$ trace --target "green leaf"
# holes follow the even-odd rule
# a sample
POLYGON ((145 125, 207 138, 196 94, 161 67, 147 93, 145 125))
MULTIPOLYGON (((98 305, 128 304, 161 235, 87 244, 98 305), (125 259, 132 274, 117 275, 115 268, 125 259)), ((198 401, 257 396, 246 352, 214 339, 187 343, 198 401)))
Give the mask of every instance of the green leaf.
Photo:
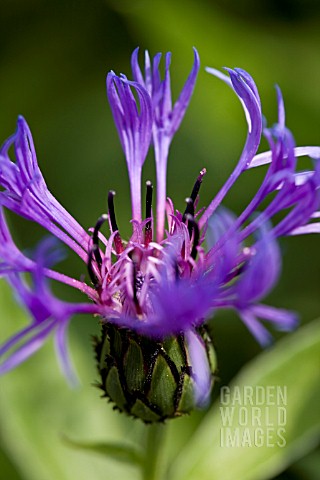
POLYGON ((143 462, 143 454, 136 449, 136 448, 132 446, 119 443, 111 443, 113 442, 104 443, 82 442, 73 440, 63 435, 63 441, 68 445, 77 449, 84 450, 102 455, 124 463, 128 463, 136 465, 141 466, 143 462))
POLYGON ((320 411, 319 407, 320 389, 320 321, 317 320, 276 344, 272 349, 263 353, 242 370, 230 386, 231 397, 228 402, 229 410, 234 416, 230 424, 231 433, 239 432, 240 444, 226 446, 226 430, 228 423, 224 417, 227 405, 217 402, 208 413, 200 427, 172 466, 171 472, 173 480, 229 480, 233 479, 250 480, 267 480, 313 449, 316 445, 320 435, 320 411), (260 391, 266 395, 270 392, 277 392, 276 388, 280 386, 282 394, 286 386, 287 397, 266 397, 259 407, 262 414, 261 422, 263 434, 262 444, 254 438, 258 422, 249 422, 255 405, 250 405, 250 399, 244 396, 244 387, 252 387, 254 392, 260 391), (281 415, 286 414, 286 421, 282 435, 285 440, 285 447, 278 434, 281 419, 278 418, 280 401, 283 400, 281 415), (243 418, 244 408, 250 419, 246 422, 243 418), (239 397, 232 396, 236 392, 241 392, 239 397), (223 439, 225 446, 221 446, 223 439), (271 433, 271 438, 266 438, 271 433))
POLYGON ((23 480, 23 479, 20 474, 16 469, 11 460, 4 451, 0 448, 0 460, 1 474, 0 478, 14 480, 23 480))

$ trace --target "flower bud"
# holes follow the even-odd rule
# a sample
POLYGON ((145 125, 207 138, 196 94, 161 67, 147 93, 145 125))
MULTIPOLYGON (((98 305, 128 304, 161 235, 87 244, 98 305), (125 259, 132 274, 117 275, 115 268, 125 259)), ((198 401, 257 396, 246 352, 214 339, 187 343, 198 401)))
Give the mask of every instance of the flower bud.
MULTIPOLYGON (((140 419, 147 423, 160 422, 170 418, 178 417, 189 413, 195 408, 196 376, 193 372, 187 343, 182 335, 168 338, 160 342, 149 338, 138 335, 132 331, 105 323, 102 328, 101 339, 95 339, 95 348, 99 374, 101 382, 99 386, 103 391, 105 396, 114 404, 114 408, 140 419)), ((197 333, 201 339, 210 367, 212 379, 216 367, 216 358, 210 337, 205 329, 197 333)))

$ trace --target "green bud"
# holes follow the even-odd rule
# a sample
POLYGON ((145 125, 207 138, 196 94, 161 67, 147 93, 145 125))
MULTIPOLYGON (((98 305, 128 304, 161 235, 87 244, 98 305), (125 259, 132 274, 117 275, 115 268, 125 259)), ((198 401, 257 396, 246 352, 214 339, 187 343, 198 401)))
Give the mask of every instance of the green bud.
MULTIPOLYGON (((193 376, 188 347, 182 335, 168 338, 160 342, 138 335, 132 331, 105 323, 102 327, 102 334, 100 339, 95 338, 95 350, 101 382, 98 386, 104 391, 104 396, 114 403, 114 408, 140 419, 147 423, 158 422, 188 414, 195 408, 195 380, 193 376)), ((211 340, 206 330, 202 328, 198 334, 202 339, 203 347, 207 356, 212 376, 216 368, 216 359, 211 340)))

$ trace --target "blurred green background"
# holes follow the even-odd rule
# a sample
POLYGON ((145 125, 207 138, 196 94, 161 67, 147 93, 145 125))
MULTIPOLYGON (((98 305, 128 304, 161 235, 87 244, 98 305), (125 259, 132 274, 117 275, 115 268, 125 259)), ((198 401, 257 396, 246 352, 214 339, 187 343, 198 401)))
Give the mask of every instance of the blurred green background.
MULTIPOLYGON (((106 195, 109 188, 117 191, 116 204, 119 226, 125 236, 130 232, 129 188, 125 163, 105 94, 105 76, 110 69, 130 75, 130 54, 137 45, 153 53, 172 51, 172 86, 175 99, 193 62, 192 46, 197 46, 203 67, 242 67, 251 73, 259 87, 264 113, 270 125, 276 120, 275 82, 281 86, 285 99, 288 126, 293 132, 298 145, 319 145, 320 95, 320 2, 316 0, 242 0, 238 2, 219 0, 136 0, 48 1, 34 0, 0 0, 0 142, 14 132, 17 115, 23 114, 31 127, 41 168, 51 191, 85 228, 92 226, 100 214, 106 210, 106 195)), ((72 451, 62 443, 59 434, 66 433, 75 438, 120 440, 124 435, 136 440, 142 433, 142 426, 112 411, 111 407, 99 399, 99 392, 90 386, 96 377, 89 336, 97 332, 96 319, 80 317, 73 321, 70 331, 71 348, 83 385, 80 390, 70 390, 56 367, 52 345, 48 344, 28 362, 1 380, 0 405, 0 438, 3 448, 0 458, 0 479, 37 480, 84 478, 128 478, 125 468, 113 462, 72 451)), ((208 171, 201 194, 201 204, 207 205, 231 172, 238 159, 245 140, 246 126, 241 106, 230 89, 204 72, 202 67, 189 110, 172 146, 168 174, 168 191, 178 209, 182 207, 199 170, 205 165, 208 171)), ((298 311, 304 324, 320 315, 320 270, 319 237, 304 238, 288 238, 281 241, 283 256, 283 273, 279 284, 267 300, 270 304, 298 311)), ((220 314, 210 325, 218 355, 220 384, 224 385, 249 361, 260 353, 260 348, 235 315, 220 314)), ((5 284, 0 282, 1 340, 27 321, 5 284)), ((244 174, 224 203, 236 212, 240 212, 257 189, 264 170, 244 174)), ((319 456, 316 451, 276 478, 317 480, 320 468, 319 456)), ((8 215, 17 243, 25 249, 31 249, 44 233, 37 226, 8 215)), ((203 413, 196 413, 188 419, 178 421, 171 431, 171 441, 179 446, 199 423, 203 413)), ((79 277, 83 272, 83 265, 71 254, 60 268, 79 277)), ((58 294, 67 299, 78 298, 73 291, 54 286, 58 294)), ((151 155, 145 167, 144 177, 154 179, 154 168, 151 155)), ((133 469, 129 478, 139 478, 133 469)))

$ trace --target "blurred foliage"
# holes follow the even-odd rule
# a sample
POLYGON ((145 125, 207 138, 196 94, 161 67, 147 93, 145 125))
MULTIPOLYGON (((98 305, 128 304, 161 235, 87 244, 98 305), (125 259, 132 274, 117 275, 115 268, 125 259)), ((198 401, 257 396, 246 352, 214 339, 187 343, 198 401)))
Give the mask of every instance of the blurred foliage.
MULTIPOLYGON (((234 402, 227 403, 233 410, 233 417, 230 423, 223 421, 220 411, 228 407, 219 408, 219 403, 213 407, 192 439, 174 462, 170 478, 177 480, 229 480, 233 479, 250 480, 268 480, 275 473, 280 471, 302 456, 316 445, 319 439, 320 423, 320 412, 318 407, 320 394, 320 372, 314 370, 314 365, 320 364, 320 319, 297 332, 289 338, 282 339, 276 346, 244 367, 229 387, 236 387, 240 392, 240 399, 234 402), (266 440, 258 449, 251 446, 258 423, 242 425, 242 417, 243 405, 248 405, 244 392, 247 385, 254 389, 264 387, 266 392, 269 386, 280 386, 285 384, 289 396, 284 402, 287 422, 285 429, 285 446, 277 445, 275 437, 271 438, 271 448, 266 440), (233 431, 238 427, 240 442, 240 446, 221 448, 221 439, 226 434, 221 434, 226 426, 233 427, 233 431), (241 443, 244 438, 248 443, 241 443)), ((271 433, 279 418, 279 405, 276 401, 268 403, 267 420, 271 433)))
MULTIPOLYGON (((319 144, 320 80, 320 8, 317 0, 242 0, 238 2, 218 0, 152 0, 78 0, 1 0, 0 59, 0 138, 5 139, 14 131, 17 114, 23 114, 29 123, 34 136, 40 166, 51 190, 66 208, 88 229, 106 209, 106 191, 111 188, 117 191, 116 206, 121 231, 127 236, 130 230, 129 190, 125 164, 105 94, 105 76, 109 69, 130 74, 130 53, 138 45, 153 52, 169 50, 173 51, 172 70, 173 93, 177 95, 192 64, 192 45, 198 48, 203 66, 239 66, 248 70, 256 80, 261 95, 264 113, 270 125, 276 120, 275 81, 281 86, 285 99, 288 123, 299 145, 319 144)), ((32 359, 1 381, 0 404, 4 453, 0 460, 0 480, 15 479, 14 466, 18 466, 20 473, 15 476, 24 480, 68 478, 80 456, 63 448, 53 428, 90 440, 91 425, 97 425, 102 439, 118 440, 130 430, 134 439, 140 429, 110 409, 90 386, 95 374, 89 336, 97 331, 96 320, 81 317, 73 321, 70 334, 72 348, 84 386, 81 391, 69 391, 57 370, 51 346, 47 346, 32 359), (39 437, 41 447, 56 449, 68 465, 65 476, 50 466, 28 465, 28 457, 39 446, 27 440, 30 430, 39 437), (46 435, 46 421, 50 424, 50 434, 46 435)), ((206 165, 208 172, 202 189, 201 204, 206 205, 228 176, 240 155, 246 133, 246 127, 241 107, 231 90, 201 70, 192 103, 172 147, 168 173, 168 193, 180 209, 199 170, 206 165)), ((283 254, 283 274, 277 287, 267 300, 272 304, 299 311, 302 322, 308 322, 320 314, 320 262, 318 237, 284 239, 281 243, 283 254)), ((218 316, 210 325, 218 355, 221 386, 229 381, 243 365, 259 353, 260 349, 237 318, 227 313, 218 316)), ((245 173, 225 201, 226 205, 239 213, 254 193, 263 174, 262 170, 245 173)), ((3 287, 1 309, 1 338, 5 338, 25 320, 11 298, 7 288, 3 287)), ((13 215, 8 215, 17 243, 24 248, 31 249, 43 234, 42 230, 29 222, 19 220, 13 215)), ((181 447, 196 427, 204 413, 197 413, 171 427, 177 448, 181 447)), ((93 467, 122 478, 113 465, 88 456, 83 463, 84 475, 93 467)), ((315 480, 316 476, 302 463, 291 468, 290 478, 315 480)), ((72 255, 59 267, 79 277, 84 268, 72 255)), ((76 293, 60 286, 53 286, 58 294, 67 299, 77 298, 76 293)), ((151 154, 144 171, 145 178, 155 178, 151 154)))

